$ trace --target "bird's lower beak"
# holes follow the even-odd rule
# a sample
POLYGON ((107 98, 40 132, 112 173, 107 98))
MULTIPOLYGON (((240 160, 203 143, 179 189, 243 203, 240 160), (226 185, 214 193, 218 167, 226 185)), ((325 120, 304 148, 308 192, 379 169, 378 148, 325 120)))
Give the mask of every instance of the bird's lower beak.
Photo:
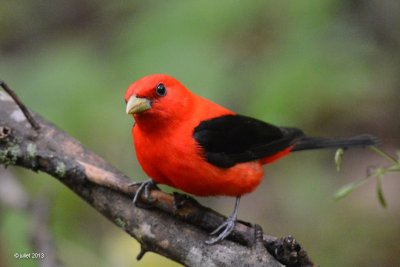
POLYGON ((132 95, 129 99, 126 105, 126 113, 129 114, 138 114, 143 112, 151 108, 151 104, 149 99, 145 98, 141 98, 137 97, 134 95, 132 95))

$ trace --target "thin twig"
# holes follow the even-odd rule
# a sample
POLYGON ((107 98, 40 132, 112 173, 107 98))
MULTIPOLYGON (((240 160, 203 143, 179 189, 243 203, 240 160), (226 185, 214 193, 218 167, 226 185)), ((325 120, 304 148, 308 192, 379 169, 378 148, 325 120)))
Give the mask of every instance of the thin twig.
POLYGON ((14 101, 18 106, 21 110, 23 114, 24 114, 28 121, 35 130, 38 131, 40 128, 40 126, 33 117, 29 111, 19 98, 17 95, 4 81, 0 80, 0 85, 14 101))
POLYGON ((379 155, 396 165, 400 164, 399 163, 399 161, 395 158, 382 150, 375 146, 371 146, 370 149, 379 155))

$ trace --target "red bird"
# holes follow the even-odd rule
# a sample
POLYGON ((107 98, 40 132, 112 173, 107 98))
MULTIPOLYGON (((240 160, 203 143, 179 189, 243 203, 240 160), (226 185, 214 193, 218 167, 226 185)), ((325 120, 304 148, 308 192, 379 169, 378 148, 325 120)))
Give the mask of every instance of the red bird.
POLYGON ((133 140, 138 160, 144 171, 151 179, 140 186, 134 199, 136 205, 137 197, 144 190, 148 190, 149 185, 160 184, 165 184, 182 190, 188 193, 199 196, 231 196, 236 197, 236 201, 234 211, 223 224, 210 235, 220 234, 206 243, 212 244, 224 239, 233 229, 236 221, 239 202, 241 196, 251 192, 260 184, 263 176, 263 165, 274 161, 294 151, 324 148, 332 148, 356 146, 368 146, 376 144, 376 138, 370 135, 362 135, 345 139, 307 137, 302 131, 296 128, 277 127, 259 120, 237 114, 200 96, 195 95, 177 80, 172 77, 162 74, 154 74, 140 79, 129 86, 125 95, 127 114, 132 114, 136 123, 132 129, 133 140))

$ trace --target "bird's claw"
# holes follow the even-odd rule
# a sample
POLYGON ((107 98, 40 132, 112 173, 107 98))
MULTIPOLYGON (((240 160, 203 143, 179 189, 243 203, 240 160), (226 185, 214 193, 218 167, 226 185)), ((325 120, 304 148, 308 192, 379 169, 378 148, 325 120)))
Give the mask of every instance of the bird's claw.
POLYGON ((234 210, 230 216, 218 227, 209 235, 215 235, 218 233, 220 234, 216 237, 209 240, 206 240, 205 243, 209 245, 212 245, 226 238, 233 230, 235 226, 237 220, 237 216, 238 208, 240 201, 240 196, 236 198, 234 210))
POLYGON ((210 235, 215 235, 218 233, 220 234, 216 237, 205 241, 206 244, 211 245, 223 240, 224 239, 232 232, 235 226, 236 220, 236 218, 232 216, 229 216, 221 225, 212 232, 211 231, 210 235))
POLYGON ((150 179, 150 180, 145 181, 132 184, 132 186, 140 185, 136 192, 134 196, 133 201, 134 205, 138 207, 148 208, 152 206, 141 203, 139 206, 139 200, 142 194, 143 194, 144 200, 145 198, 147 202, 151 204, 155 202, 156 200, 150 197, 150 191, 153 189, 159 189, 154 181, 150 179))

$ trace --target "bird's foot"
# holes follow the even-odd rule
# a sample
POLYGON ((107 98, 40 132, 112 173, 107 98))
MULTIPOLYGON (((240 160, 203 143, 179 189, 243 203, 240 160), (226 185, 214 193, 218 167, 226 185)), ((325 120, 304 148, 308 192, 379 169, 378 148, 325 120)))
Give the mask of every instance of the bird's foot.
POLYGON ((135 186, 139 185, 139 186, 134 196, 133 201, 134 205, 138 207, 147 208, 153 207, 150 205, 156 201, 155 199, 150 197, 150 191, 154 189, 160 190, 159 189, 156 184, 153 180, 149 179, 149 180, 142 182, 133 183, 131 186, 135 186), (139 202, 139 198, 140 199, 143 194, 143 198, 150 204, 144 204, 139 202))
POLYGON ((223 240, 224 239, 232 232, 235 226, 236 222, 236 216, 233 216, 231 215, 217 228, 212 232, 209 234, 212 235, 212 236, 217 234, 219 235, 215 237, 205 241, 206 244, 211 245, 212 245, 223 240))
POLYGON ((240 200, 240 196, 236 197, 235 206, 234 205, 234 210, 230 216, 217 228, 209 235, 215 235, 218 233, 220 234, 216 237, 205 241, 206 244, 211 245, 221 241, 227 237, 233 230, 235 226, 237 219, 238 208, 239 206, 240 200))

